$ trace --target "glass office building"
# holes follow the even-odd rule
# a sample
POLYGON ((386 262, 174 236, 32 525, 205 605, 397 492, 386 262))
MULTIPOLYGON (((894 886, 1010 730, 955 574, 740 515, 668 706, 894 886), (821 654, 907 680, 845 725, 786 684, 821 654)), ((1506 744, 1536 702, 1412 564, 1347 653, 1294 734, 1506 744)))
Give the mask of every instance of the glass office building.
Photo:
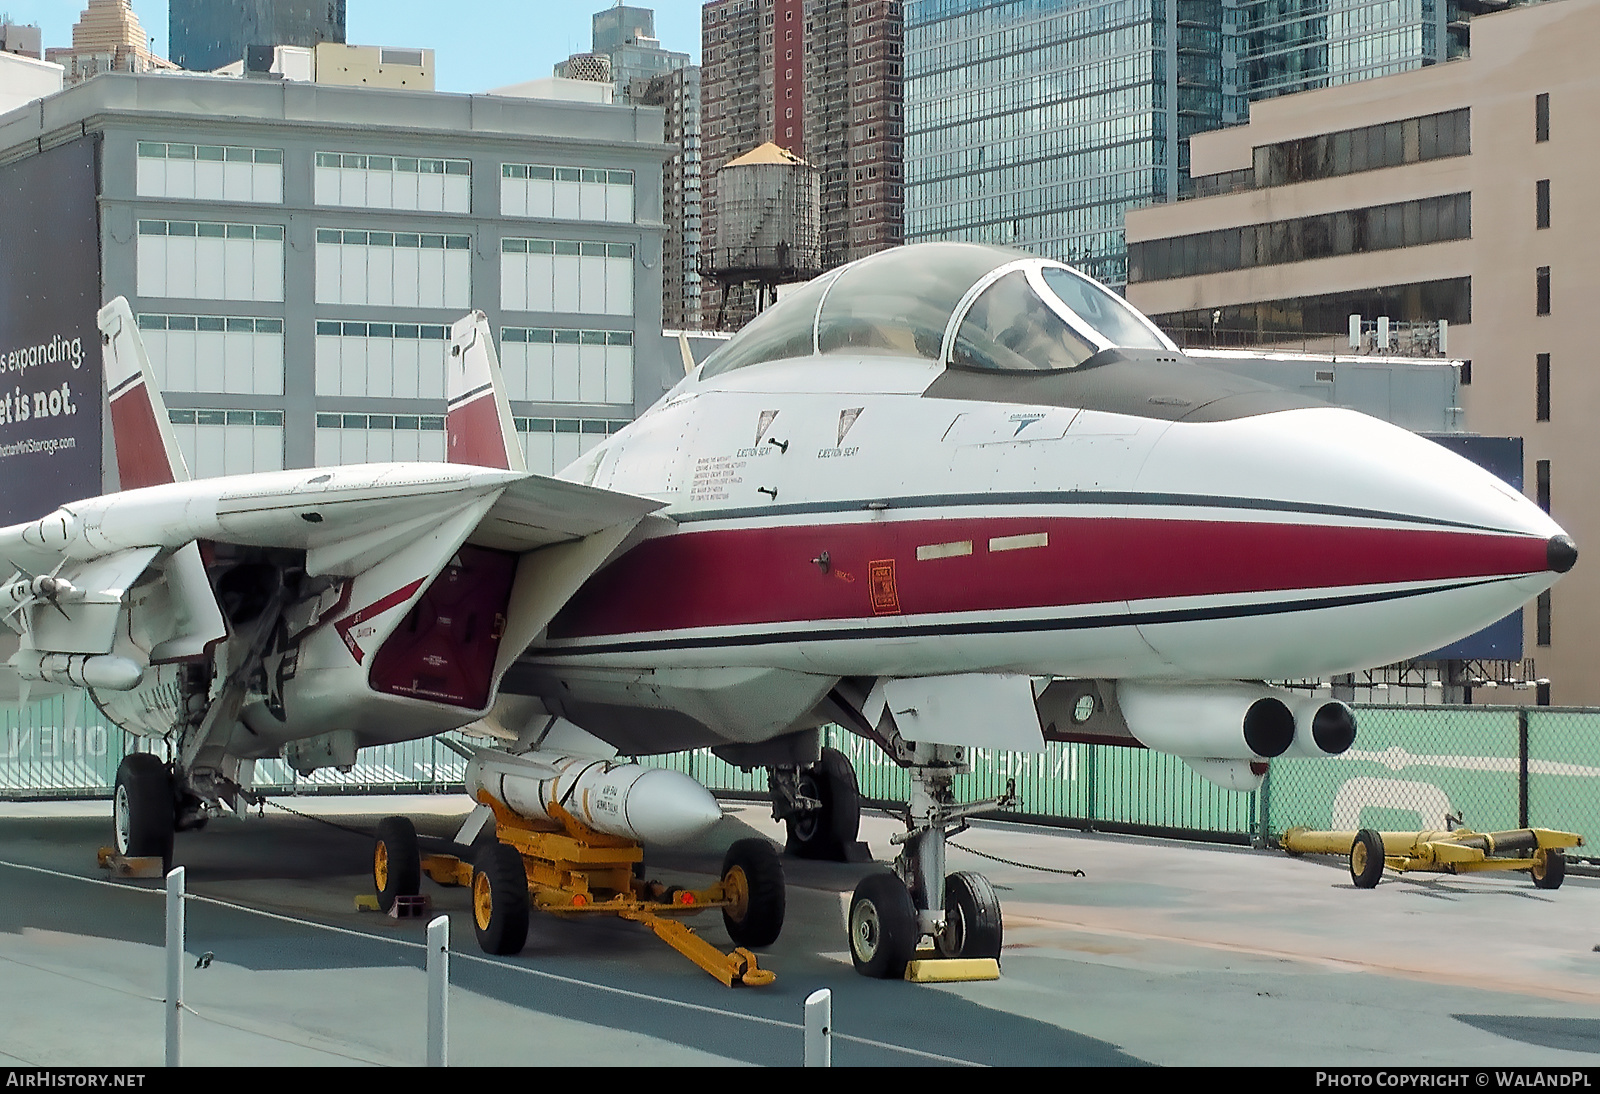
POLYGON ((1221 3, 1212 0, 914 0, 905 8, 905 232, 907 240, 960 239, 1011 245, 1067 262, 1112 285, 1126 282, 1125 209, 1177 197, 1190 135, 1222 124, 1221 3))
POLYGON ((953 238, 1012 245, 1067 262, 1114 286, 1128 280, 1122 217, 1128 209, 1191 195, 1187 141, 1192 134, 1248 121, 1249 102, 1291 92, 1382 76, 1464 55, 1469 15, 1506 6, 1507 0, 911 0, 905 6, 905 237, 908 242, 953 238))
POLYGON ((1224 45, 1235 57, 1237 79, 1232 90, 1240 97, 1238 121, 1243 121, 1248 101, 1396 73, 1465 55, 1468 45, 1468 17, 1479 10, 1494 10, 1506 4, 1479 0, 1229 0, 1224 5, 1224 45))
POLYGON ((323 41, 342 43, 346 40, 346 0, 169 0, 169 52, 172 60, 187 70, 208 72, 243 59, 249 46, 290 45, 310 48, 323 41))

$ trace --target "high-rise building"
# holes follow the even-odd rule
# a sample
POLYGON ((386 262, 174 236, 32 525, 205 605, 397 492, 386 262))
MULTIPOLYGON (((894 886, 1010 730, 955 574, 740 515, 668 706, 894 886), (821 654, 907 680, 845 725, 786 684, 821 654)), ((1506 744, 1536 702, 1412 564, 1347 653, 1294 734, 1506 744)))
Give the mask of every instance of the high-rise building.
POLYGON ((688 53, 663 49, 655 34, 653 9, 618 4, 593 14, 591 51, 573 55, 555 66, 555 76, 611 83, 617 100, 662 107, 664 114, 664 140, 676 150, 663 169, 663 213, 665 228, 663 267, 663 321, 669 329, 698 329, 701 324, 701 127, 702 121, 701 72, 688 53))
POLYGON ((101 73, 113 71, 135 73, 178 67, 150 50, 150 41, 131 6, 131 0, 89 0, 74 27, 71 48, 47 48, 46 60, 63 65, 65 83, 70 86, 101 73))
POLYGON ((702 328, 702 296, 700 262, 702 247, 701 106, 701 68, 691 65, 657 75, 633 98, 643 105, 661 106, 664 111, 664 141, 675 150, 663 168, 663 219, 665 227, 662 267, 663 301, 663 325, 669 329, 694 330, 702 328))
MULTIPOLYGON (((1307 332, 1345 331, 1350 315, 1436 329, 1447 320, 1448 356, 1462 360, 1460 395, 1467 430, 1492 437, 1524 438, 1523 488, 1581 544, 1600 541, 1600 489, 1596 482, 1592 407, 1600 403, 1589 329, 1590 287, 1600 280, 1600 235, 1586 205, 1598 162, 1590 122, 1600 108, 1600 80, 1592 61, 1593 42, 1600 40, 1600 0, 1563 0, 1491 14, 1478 21, 1471 58, 1255 104, 1249 124, 1196 138, 1195 171, 1220 182, 1203 198, 1138 211, 1129 217, 1131 301, 1175 334, 1215 329, 1243 339, 1300 341, 1307 332)), ((1600 614, 1600 568, 1580 563, 1526 612, 1523 679, 1548 679, 1536 697, 1540 703, 1594 704, 1600 699, 1590 627, 1600 614)), ((1477 693, 1477 697, 1526 702, 1526 693, 1477 693)), ((1384 380, 1383 399, 1405 397, 1384 380)))
POLYGON ((169 52, 172 60, 188 71, 211 71, 243 59, 249 46, 289 46, 313 47, 323 42, 344 43, 346 39, 346 0, 169 0, 169 52))
MULTIPOLYGON (((811 163, 820 172, 823 262, 826 269, 903 241, 902 0, 712 0, 703 8, 703 184, 707 236, 714 235, 717 169, 768 141, 811 163)), ((725 325, 748 319, 748 309, 725 310, 725 325)), ((708 316, 714 306, 706 296, 702 305, 708 316)))
POLYGON ((1461 54, 1467 46, 1466 19, 1475 12, 1504 7, 1507 0, 1091 0, 1069 5, 1026 0, 908 0, 905 29, 907 240, 966 239, 1019 246, 1078 266, 1111 285, 1124 285, 1128 268, 1122 223, 1126 210, 1190 195, 1188 139, 1196 133, 1247 121, 1251 101, 1423 67, 1461 54))
POLYGON ((1398 5, 1390 0, 1223 0, 1223 50, 1234 58, 1228 92, 1234 101, 1224 105, 1232 121, 1245 121, 1249 103, 1294 92, 1387 75, 1453 59, 1467 53, 1469 15, 1507 6, 1506 0, 1406 0, 1398 5))

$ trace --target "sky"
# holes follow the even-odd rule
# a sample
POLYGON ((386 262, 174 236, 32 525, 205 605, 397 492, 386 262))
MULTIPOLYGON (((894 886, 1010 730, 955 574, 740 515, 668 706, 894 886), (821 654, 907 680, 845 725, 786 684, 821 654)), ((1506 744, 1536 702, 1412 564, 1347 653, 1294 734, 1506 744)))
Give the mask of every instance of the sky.
MULTIPOLYGON (((603 0, 457 0, 445 5, 436 0, 347 0, 347 39, 353 44, 434 48, 437 91, 470 93, 551 75, 552 65, 591 46, 591 14, 610 4, 603 0), (451 17, 441 18, 441 10, 449 10, 451 17)), ((46 47, 70 45, 71 30, 87 0, 0 0, 0 19, 40 26, 46 47)), ((656 32, 664 48, 689 53, 698 64, 700 48, 699 19, 701 0, 658 0, 653 4, 636 0, 632 6, 653 7, 656 13, 656 32)), ((160 55, 167 54, 167 0, 134 0, 133 8, 160 55)))

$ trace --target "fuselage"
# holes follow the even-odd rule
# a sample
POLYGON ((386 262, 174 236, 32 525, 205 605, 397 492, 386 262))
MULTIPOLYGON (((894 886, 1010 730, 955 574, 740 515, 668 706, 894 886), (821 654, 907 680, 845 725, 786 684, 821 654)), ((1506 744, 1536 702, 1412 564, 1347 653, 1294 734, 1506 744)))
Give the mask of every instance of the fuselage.
POLYGON ((841 355, 775 363, 682 388, 567 472, 606 488, 663 497, 671 518, 588 582, 527 657, 554 668, 766 667, 832 676, 917 675, 995 671, 1041 675, 1200 680, 1305 678, 1378 665, 1433 650, 1513 611, 1554 581, 1548 542, 1562 531, 1535 505, 1468 461, 1404 430, 1345 409, 1307 406, 1196 421, 1079 407, 936 397, 936 364, 841 355))

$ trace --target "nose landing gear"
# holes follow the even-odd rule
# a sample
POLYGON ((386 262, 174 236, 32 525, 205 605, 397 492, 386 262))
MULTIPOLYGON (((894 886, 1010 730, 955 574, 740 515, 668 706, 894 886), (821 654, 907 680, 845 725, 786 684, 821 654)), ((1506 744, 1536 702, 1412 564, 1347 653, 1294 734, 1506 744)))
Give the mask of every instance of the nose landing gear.
POLYGON ((862 880, 853 895, 847 924, 853 965, 864 976, 889 979, 996 979, 1003 936, 1002 911, 992 886, 980 873, 960 872, 945 876, 945 842, 967 828, 967 816, 1014 804, 1014 781, 1000 797, 957 805, 952 786, 955 775, 971 772, 969 749, 956 746, 897 743, 897 756, 912 775, 912 792, 906 819, 908 831, 891 839, 903 847, 891 873, 875 873, 862 880), (925 952, 917 948, 923 938, 933 943, 925 952))

